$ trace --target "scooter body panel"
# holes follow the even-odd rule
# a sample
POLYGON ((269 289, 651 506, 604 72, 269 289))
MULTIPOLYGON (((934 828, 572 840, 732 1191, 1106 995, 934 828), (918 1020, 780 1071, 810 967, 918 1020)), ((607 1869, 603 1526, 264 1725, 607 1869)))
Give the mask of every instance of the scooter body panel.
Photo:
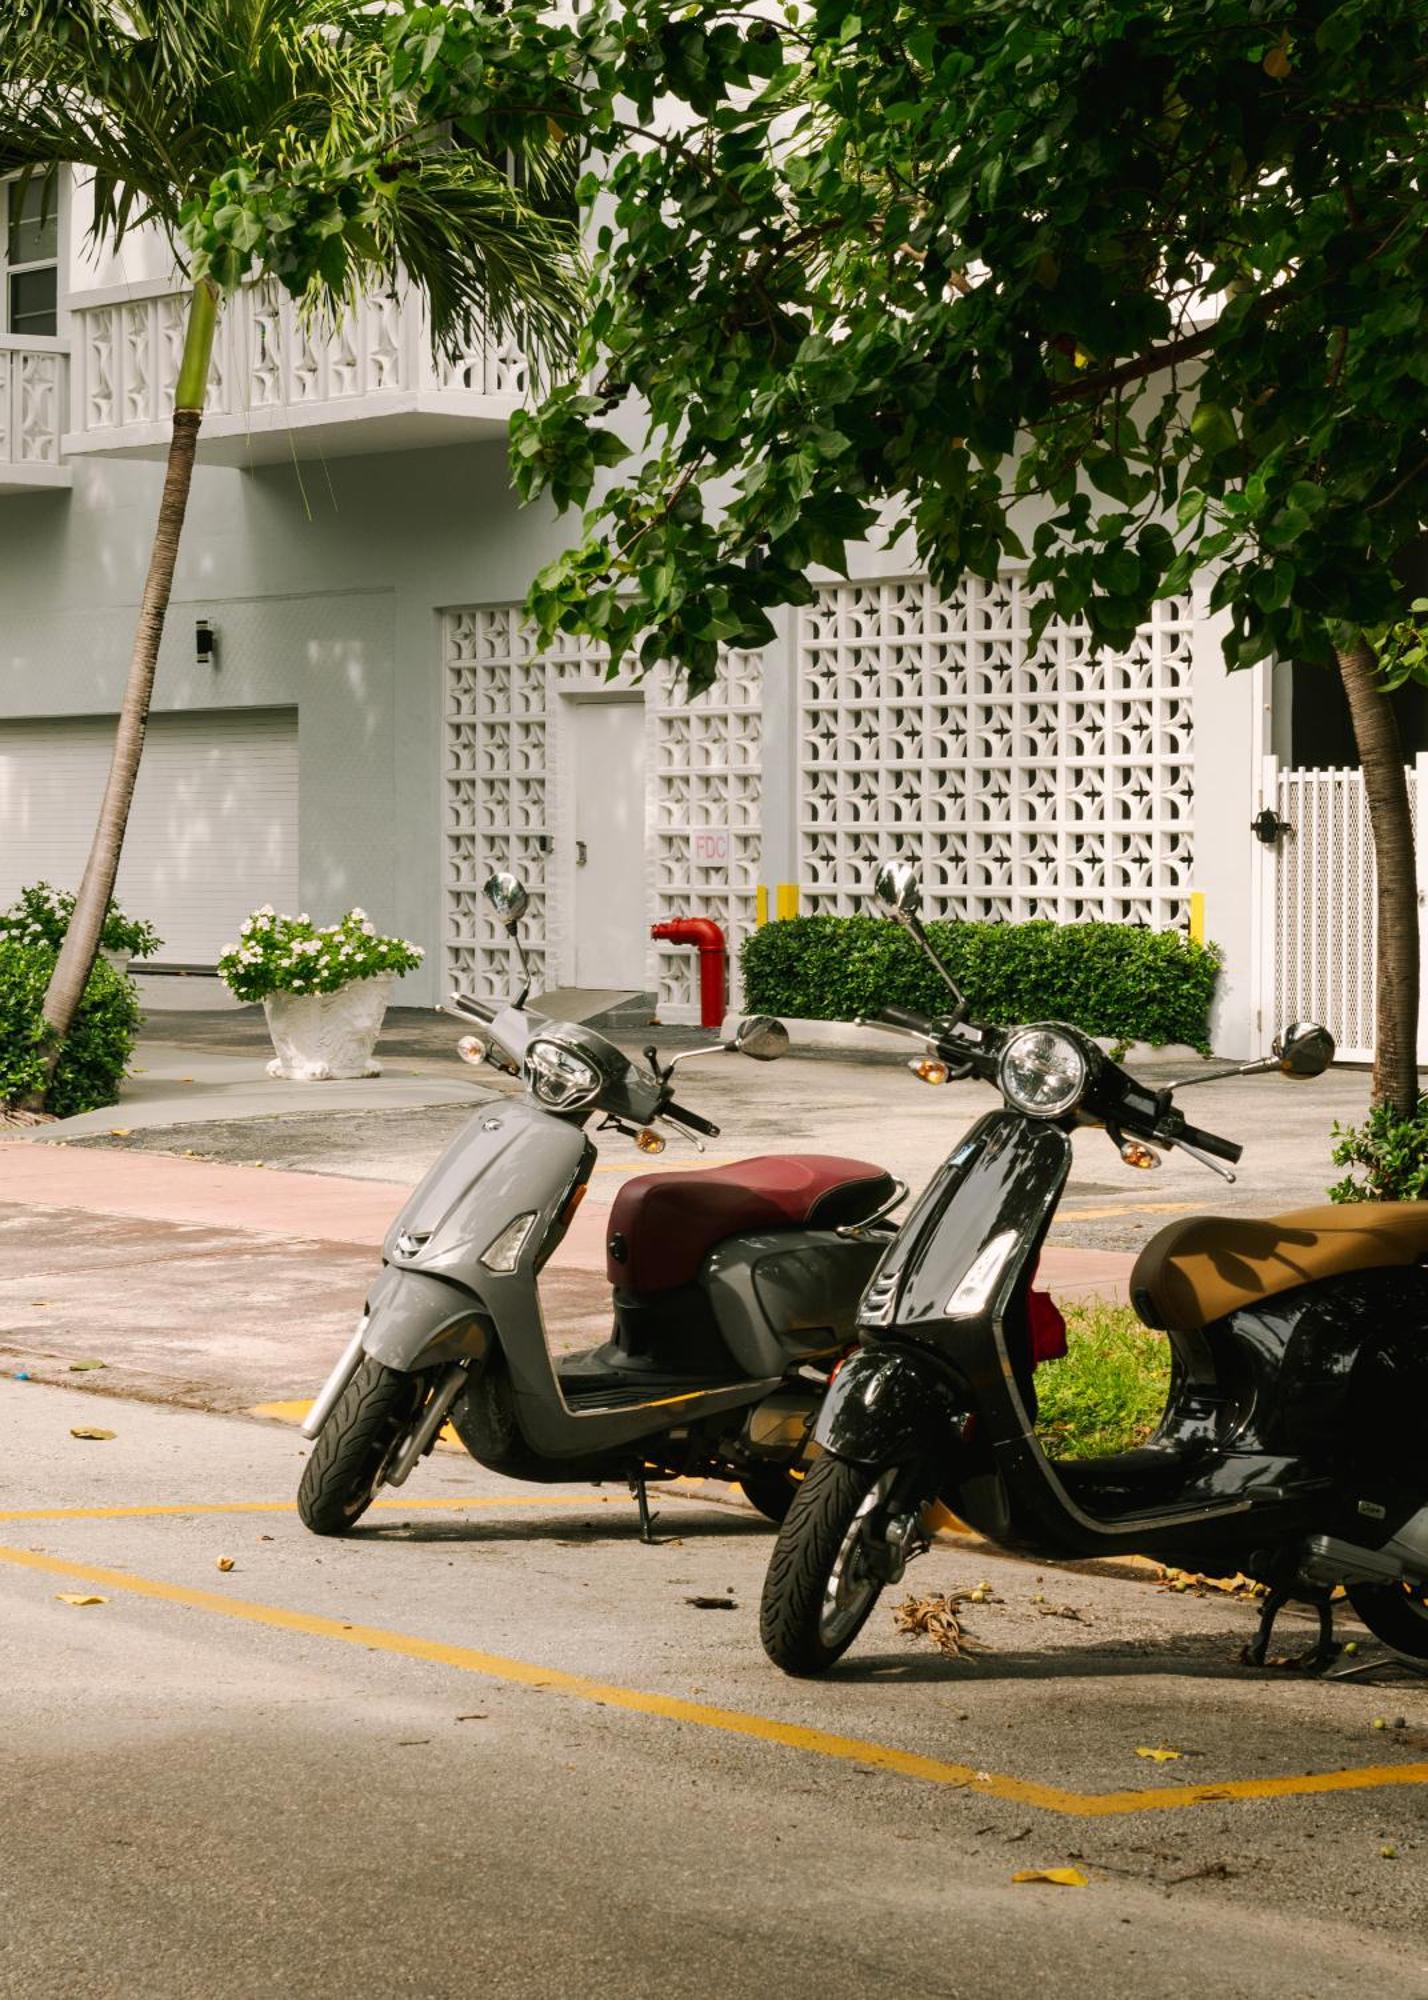
POLYGON ((934 1371, 925 1353, 913 1353, 887 1343, 855 1351, 839 1370, 822 1405, 814 1436, 822 1449, 855 1463, 888 1467, 923 1460, 943 1466, 954 1453, 967 1416, 968 1399, 942 1370, 934 1371))
POLYGON ((538 1218, 527 1237, 548 1255, 559 1239, 554 1227, 594 1164, 595 1152, 578 1124, 558 1117, 525 1099, 509 1099, 480 1108, 411 1195, 387 1235, 383 1256, 401 1267, 452 1278, 480 1292, 490 1270, 479 1261, 502 1231, 518 1217, 530 1213, 538 1218))
POLYGON ((734 1236, 715 1246, 701 1269, 700 1282, 710 1299, 722 1338, 735 1362, 753 1376, 780 1375, 805 1360, 832 1356, 846 1348, 855 1337, 856 1300, 886 1250, 888 1235, 840 1236, 835 1230, 780 1230, 734 1236))
POLYGON ((490 1350, 492 1326, 479 1301, 469 1290, 436 1276, 386 1265, 368 1295, 363 1352, 385 1365, 406 1373, 455 1361, 480 1362, 490 1350))

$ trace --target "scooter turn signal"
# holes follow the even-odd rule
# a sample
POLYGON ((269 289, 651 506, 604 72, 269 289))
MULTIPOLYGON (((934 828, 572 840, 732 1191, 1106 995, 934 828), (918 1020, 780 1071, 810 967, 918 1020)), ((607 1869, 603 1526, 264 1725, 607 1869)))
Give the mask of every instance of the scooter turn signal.
POLYGON ((947 1083, 949 1073, 947 1064, 935 1058, 926 1057, 910 1061, 908 1067, 917 1078, 927 1084, 940 1085, 947 1083))

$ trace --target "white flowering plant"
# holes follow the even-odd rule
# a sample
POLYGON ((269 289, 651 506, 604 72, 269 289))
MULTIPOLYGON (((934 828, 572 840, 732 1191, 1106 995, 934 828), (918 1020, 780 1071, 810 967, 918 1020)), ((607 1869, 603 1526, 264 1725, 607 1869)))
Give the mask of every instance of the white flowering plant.
MULTIPOLYGON (((74 893, 56 890, 49 882, 42 880, 22 890, 14 903, 0 914, 0 937, 8 937, 22 944, 47 946, 57 952, 64 940, 76 901, 74 893)), ((106 914, 100 940, 100 949, 137 959, 151 957, 163 942, 150 923, 127 916, 112 899, 106 914)))
POLYGON ((404 975, 421 965, 423 948, 401 937, 380 934, 362 909, 355 907, 330 926, 316 927, 305 912, 295 918, 275 912, 271 905, 265 905, 243 922, 237 942, 225 947, 216 967, 220 977, 239 1001, 259 1001, 274 993, 316 994, 333 993, 352 983, 384 974, 404 975))

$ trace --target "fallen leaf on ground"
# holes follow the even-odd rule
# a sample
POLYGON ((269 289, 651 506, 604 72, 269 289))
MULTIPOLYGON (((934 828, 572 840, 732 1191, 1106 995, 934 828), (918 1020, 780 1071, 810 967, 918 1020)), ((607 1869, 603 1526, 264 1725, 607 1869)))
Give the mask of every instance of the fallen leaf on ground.
POLYGON ((109 1429, 94 1427, 72 1427, 69 1434, 77 1440, 102 1441, 108 1441, 116 1438, 116 1433, 109 1429))
POLYGON ((57 1600, 73 1606, 103 1605, 108 1601, 105 1597, 95 1594, 57 1593, 57 1600))
POLYGON ((463 1722, 471 1720, 481 1720, 488 1719, 488 1712, 469 1712, 456 1715, 454 1719, 458 1722, 463 1722))
POLYGON ((226 1555, 216 1558, 216 1566, 218 1570, 225 1573, 233 1570, 235 1566, 235 1558, 226 1555))
POLYGON ((47 1307, 52 1303, 46 1299, 34 1299, 28 1303, 33 1307, 47 1307))
POLYGON ((972 1643, 962 1628, 958 1614, 958 1605, 971 1601, 986 1601, 965 1588, 946 1594, 932 1594, 921 1597, 908 1596, 893 1612, 895 1630, 907 1634, 925 1636, 947 1657, 956 1659, 973 1651, 972 1643))
POLYGON ((1088 1879, 1076 1868, 1069 1867, 1044 1870, 1023 1870, 1014 1872, 1011 1877, 1012 1884, 1044 1884, 1074 1887, 1088 1886, 1088 1879))
POLYGON ((1183 1753, 1178 1750, 1166 1747, 1152 1747, 1138 1746, 1135 1751, 1137 1757, 1154 1761, 1160 1763, 1179 1759, 1183 1753))
POLYGON ((1172 1567, 1165 1567, 1156 1579, 1158 1585, 1178 1593, 1194 1590, 1198 1596, 1211 1590, 1246 1600, 1254 1600, 1266 1595, 1265 1587, 1242 1573, 1227 1577, 1218 1577, 1196 1572, 1188 1572, 1172 1567))
POLYGON ((1035 1602, 1039 1615, 1060 1618, 1078 1622, 1089 1622, 1083 1612, 1075 1606, 1068 1604, 1057 1605, 1041 1600, 1035 1602))
POLYGON ((725 1610, 734 1610, 738 1608, 735 1599, 731 1597, 691 1596, 685 1599, 686 1604, 698 1609, 725 1610))
POLYGON ((106 1365, 104 1361, 95 1359, 71 1362, 68 1366, 70 1372, 83 1372, 104 1369, 106 1365))
POLYGON ((111 1136, 130 1136, 133 1128, 121 1127, 108 1128, 108 1134, 111 1136))

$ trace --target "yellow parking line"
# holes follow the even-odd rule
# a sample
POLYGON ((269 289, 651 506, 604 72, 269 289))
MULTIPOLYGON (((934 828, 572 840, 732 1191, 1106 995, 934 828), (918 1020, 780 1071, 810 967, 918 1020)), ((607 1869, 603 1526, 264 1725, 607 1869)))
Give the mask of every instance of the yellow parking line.
POLYGON ((1058 1213, 1058 1222, 1072 1222, 1122 1218, 1143 1215, 1171 1215, 1197 1213, 1203 1210, 1205 1204, 1155 1201, 1132 1201, 1120 1205, 1100 1207, 1078 1207, 1073 1204, 1063 1204, 1058 1213))
MULTIPOLYGON (((0 1510, 0 1521, 87 1520, 197 1515, 257 1514, 295 1511, 295 1501, 222 1503, 172 1503, 48 1509, 0 1510)), ((579 1507, 601 1505, 634 1505, 622 1495, 561 1495, 541 1494, 501 1496, 448 1496, 401 1499, 378 1499, 370 1503, 373 1509, 388 1509, 406 1512, 416 1510, 548 1506, 579 1507)))
POLYGON ((1428 1763, 1378 1765, 1334 1772, 1107 1793, 1080 1793, 750 1713, 601 1682, 585 1676, 381 1628, 360 1625, 21 1550, 0 1546, 0 1562, 278 1630, 320 1637, 636 1713, 650 1715, 968 1791, 1069 1817, 1102 1817, 1248 1799, 1262 1799, 1428 1783, 1428 1763))

